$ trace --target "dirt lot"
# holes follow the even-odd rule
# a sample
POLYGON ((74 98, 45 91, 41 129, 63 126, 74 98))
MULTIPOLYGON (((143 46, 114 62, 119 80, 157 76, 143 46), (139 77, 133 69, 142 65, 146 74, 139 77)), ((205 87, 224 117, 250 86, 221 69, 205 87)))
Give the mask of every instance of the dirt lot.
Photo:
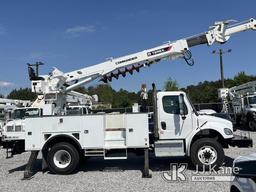
MULTIPOLYGON (((81 165, 77 173, 70 175, 56 175, 48 173, 49 172, 44 173, 40 170, 41 160, 39 156, 36 165, 36 173, 32 179, 28 180, 22 180, 25 166, 29 157, 30 153, 19 154, 10 159, 5 159, 5 150, 1 149, 0 152, 0 191, 7 192, 32 191, 30 192, 41 191, 47 192, 56 191, 136 191, 191 191, 214 191, 218 192, 223 191, 229 191, 229 182, 195 182, 189 181, 194 170, 190 168, 185 172, 187 176, 188 180, 184 182, 166 182, 162 176, 164 171, 170 171, 170 163, 190 163, 186 158, 165 158, 157 159, 152 157, 150 161, 150 165, 152 172, 152 178, 150 179, 141 178, 141 170, 143 166, 143 158, 132 156, 127 160, 113 160, 105 161, 99 158, 91 158, 81 165)), ((256 151, 255 142, 253 148, 245 148, 241 149, 233 147, 225 150, 226 156, 226 163, 224 167, 228 167, 232 165, 233 159, 240 155, 245 155, 256 151)), ((256 132, 251 132, 251 136, 256 143, 256 132)))

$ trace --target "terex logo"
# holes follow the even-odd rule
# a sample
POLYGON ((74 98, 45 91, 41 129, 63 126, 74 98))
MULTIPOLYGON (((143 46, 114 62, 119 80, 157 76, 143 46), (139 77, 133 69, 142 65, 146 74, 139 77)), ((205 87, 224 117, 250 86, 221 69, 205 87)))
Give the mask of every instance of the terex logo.
POLYGON ((151 56, 166 52, 171 50, 172 46, 167 46, 169 47, 165 47, 160 49, 154 50, 150 52, 147 53, 147 56, 151 56))

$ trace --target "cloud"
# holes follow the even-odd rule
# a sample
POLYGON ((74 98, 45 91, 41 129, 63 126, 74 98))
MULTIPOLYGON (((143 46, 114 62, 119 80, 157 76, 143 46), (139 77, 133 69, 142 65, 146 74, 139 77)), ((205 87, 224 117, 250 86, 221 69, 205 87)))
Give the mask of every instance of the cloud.
POLYGON ((14 83, 4 81, 0 81, 0 88, 7 88, 15 86, 14 85, 14 83))
POLYGON ((65 33, 70 35, 73 36, 79 36, 83 33, 92 33, 96 31, 96 27, 93 25, 88 25, 84 26, 77 26, 69 28, 68 27, 65 31, 65 33))

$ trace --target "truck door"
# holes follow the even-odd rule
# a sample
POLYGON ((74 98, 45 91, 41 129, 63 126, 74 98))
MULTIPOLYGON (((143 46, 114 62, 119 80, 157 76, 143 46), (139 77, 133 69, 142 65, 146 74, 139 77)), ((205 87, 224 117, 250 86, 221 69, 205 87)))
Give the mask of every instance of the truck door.
POLYGON ((179 94, 174 95, 170 95, 170 91, 168 96, 167 94, 168 92, 159 92, 158 95, 157 105, 158 107, 158 116, 159 138, 162 139, 183 139, 187 137, 192 130, 193 128, 193 118, 192 110, 188 101, 185 96, 184 103, 184 107, 185 116, 180 114, 180 99, 179 94))

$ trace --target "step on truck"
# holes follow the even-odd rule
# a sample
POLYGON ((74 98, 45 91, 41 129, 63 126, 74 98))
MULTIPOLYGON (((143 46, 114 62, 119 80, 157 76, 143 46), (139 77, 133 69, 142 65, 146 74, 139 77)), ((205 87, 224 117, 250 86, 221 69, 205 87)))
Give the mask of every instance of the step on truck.
POLYGON ((198 114, 184 92, 157 92, 154 87, 154 103, 153 124, 149 119, 149 113, 99 114, 74 115, 68 116, 64 115, 67 102, 67 96, 72 90, 85 85, 97 79, 105 83, 110 82, 115 78, 124 77, 129 73, 139 72, 141 68, 148 67, 165 59, 184 59, 188 65, 194 65, 192 54, 189 49, 195 46, 204 44, 211 45, 215 43, 223 44, 228 41, 233 34, 248 30, 256 30, 256 20, 252 18, 247 21, 230 25, 230 21, 217 22, 207 31, 201 34, 171 42, 149 49, 117 58, 110 58, 104 62, 77 70, 65 73, 56 68, 49 75, 38 75, 38 67, 43 63, 29 64, 28 68, 32 91, 38 94, 38 100, 42 109, 46 108, 50 111, 54 111, 53 115, 48 116, 30 117, 23 119, 20 131, 8 131, 7 127, 15 129, 15 120, 6 123, 3 132, 3 141, 5 149, 11 146, 11 150, 15 153, 15 146, 19 146, 23 142, 24 147, 23 151, 32 151, 24 175, 27 178, 31 176, 31 169, 40 150, 42 152, 43 164, 49 168, 52 172, 60 174, 68 174, 73 172, 77 167, 82 156, 100 156, 106 159, 126 159, 130 150, 144 150, 144 167, 143 176, 148 177, 149 173, 148 154, 150 149, 158 157, 189 156, 194 165, 207 168, 211 166, 220 167, 224 160, 223 148, 233 145, 248 147, 252 145, 252 140, 244 137, 234 137, 232 123, 226 120, 211 116, 198 114))

